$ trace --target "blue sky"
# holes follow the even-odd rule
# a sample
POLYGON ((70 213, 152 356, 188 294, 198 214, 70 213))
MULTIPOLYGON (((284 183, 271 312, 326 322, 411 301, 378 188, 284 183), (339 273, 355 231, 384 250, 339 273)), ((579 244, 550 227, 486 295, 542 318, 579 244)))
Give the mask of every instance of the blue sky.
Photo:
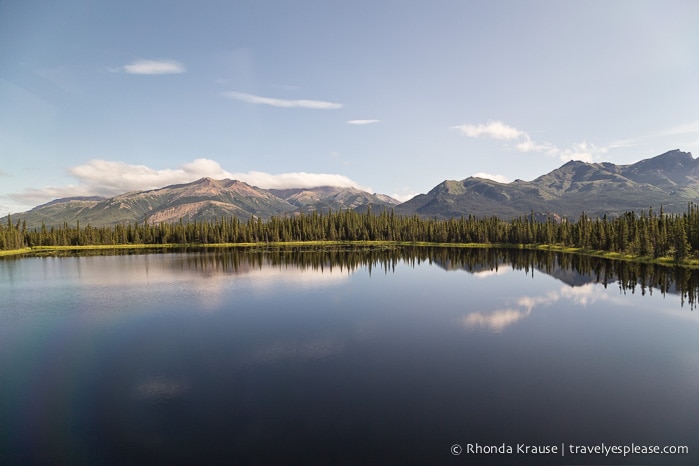
POLYGON ((689 1, 341 1, 119 1, 0 1, 0 214, 22 211, 55 198, 76 195, 107 195, 189 181, 205 176, 234 177, 262 187, 352 185, 403 198, 426 192, 443 180, 478 175, 504 181, 535 178, 573 159, 630 163, 677 148, 699 154, 699 2, 689 1))

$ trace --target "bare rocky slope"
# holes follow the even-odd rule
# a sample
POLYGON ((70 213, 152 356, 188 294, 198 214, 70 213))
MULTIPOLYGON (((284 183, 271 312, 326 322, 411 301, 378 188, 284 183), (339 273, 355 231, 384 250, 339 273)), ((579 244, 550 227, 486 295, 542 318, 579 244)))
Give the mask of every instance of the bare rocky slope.
POLYGON ((82 225, 105 226, 118 224, 152 222, 207 221, 234 216, 242 220, 247 220, 252 217, 266 219, 272 216, 292 215, 298 212, 322 211, 348 209, 363 209, 370 205, 376 209, 391 208, 399 202, 387 196, 373 194, 353 188, 323 187, 306 189, 278 190, 261 189, 236 180, 217 180, 203 178, 194 182, 144 191, 127 193, 110 198, 68 198, 55 200, 26 212, 13 215, 13 222, 19 219, 27 222, 28 228, 37 228, 43 224, 48 227, 66 222, 72 225, 79 221, 82 225))

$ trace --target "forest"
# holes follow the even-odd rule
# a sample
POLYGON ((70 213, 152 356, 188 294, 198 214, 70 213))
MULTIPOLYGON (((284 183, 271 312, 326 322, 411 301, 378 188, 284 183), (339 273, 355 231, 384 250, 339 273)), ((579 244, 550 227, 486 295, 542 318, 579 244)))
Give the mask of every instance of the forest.
POLYGON ((6 223, 0 224, 0 251, 45 246, 134 245, 256 243, 300 242, 315 241, 381 241, 411 243, 479 244, 504 246, 511 245, 552 245, 620 253, 649 258, 670 257, 678 261, 695 258, 699 250, 699 206, 690 203, 683 214, 671 214, 651 209, 638 214, 631 212, 616 218, 591 218, 582 212, 577 221, 555 221, 550 217, 544 222, 535 220, 533 214, 506 221, 494 217, 478 218, 472 216, 447 219, 426 219, 415 216, 399 216, 388 210, 376 213, 369 209, 362 213, 350 210, 324 213, 317 212, 272 218, 266 221, 255 217, 242 221, 234 217, 222 218, 209 222, 150 223, 146 217, 140 224, 123 224, 107 227, 76 224, 30 229, 20 219, 15 223, 9 215, 6 223))

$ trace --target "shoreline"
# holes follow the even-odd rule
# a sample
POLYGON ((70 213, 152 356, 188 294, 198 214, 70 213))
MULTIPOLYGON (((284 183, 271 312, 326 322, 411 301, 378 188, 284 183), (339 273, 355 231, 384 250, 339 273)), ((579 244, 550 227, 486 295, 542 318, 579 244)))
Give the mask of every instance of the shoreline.
POLYGON ((321 240, 313 241, 271 242, 241 243, 198 243, 136 244, 92 245, 60 246, 37 246, 11 250, 0 250, 0 257, 6 257, 26 255, 30 257, 43 253, 50 253, 66 251, 117 250, 166 249, 185 248, 189 247, 200 248, 250 248, 255 247, 326 246, 375 246, 398 247, 410 246, 417 247, 483 248, 535 250, 567 253, 613 260, 617 260, 670 267, 699 268, 699 259, 687 259, 677 262, 670 256, 654 258, 647 256, 638 256, 623 253, 563 246, 552 244, 518 244, 496 243, 442 243, 420 242, 382 241, 340 241, 321 240))

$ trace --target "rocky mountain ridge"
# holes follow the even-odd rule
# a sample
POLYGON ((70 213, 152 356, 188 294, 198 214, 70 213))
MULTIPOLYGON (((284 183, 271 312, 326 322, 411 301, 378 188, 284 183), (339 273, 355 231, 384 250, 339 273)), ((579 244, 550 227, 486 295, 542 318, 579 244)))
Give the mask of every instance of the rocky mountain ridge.
POLYGON ((252 217, 266 220, 273 216, 293 215, 302 212, 365 208, 370 205, 375 208, 392 207, 398 204, 397 200, 384 195, 376 195, 354 188, 324 187, 287 190, 269 190, 255 187, 239 180, 203 178, 193 182, 144 191, 126 193, 109 198, 68 198, 55 200, 37 207, 27 212, 13 215, 13 219, 26 220, 28 228, 37 228, 43 224, 49 226, 80 221, 82 225, 103 226, 133 223, 152 222, 203 221, 234 216, 244 221, 252 217))
POLYGON ((527 215, 533 212, 537 218, 578 218, 583 211, 590 217, 617 216, 629 211, 641 212, 650 208, 658 209, 662 206, 666 212, 681 212, 685 210, 688 202, 699 202, 699 159, 694 159, 690 153, 675 150, 629 165, 616 165, 612 163, 588 163, 580 161, 571 161, 556 169, 531 181, 516 180, 510 183, 501 183, 487 179, 470 177, 460 181, 446 180, 427 193, 419 195, 395 208, 398 214, 416 214, 427 217, 446 218, 465 215, 486 216, 495 215, 504 219, 527 215))
POLYGON ((618 216, 630 211, 638 212, 663 208, 665 212, 684 212, 688 203, 699 203, 699 159, 694 159, 690 153, 677 149, 628 165, 571 161, 531 181, 516 180, 510 183, 501 183, 488 179, 470 177, 459 181, 445 180, 425 194, 421 194, 401 204, 389 196, 369 193, 358 189, 327 186, 312 188, 262 189, 237 180, 203 178, 194 182, 123 194, 109 198, 86 197, 58 199, 23 213, 12 215, 13 221, 24 220, 29 228, 79 222, 96 226, 149 222, 204 221, 233 216, 243 220, 318 211, 322 212, 350 209, 362 211, 371 206, 372 210, 393 209, 398 215, 417 215, 428 218, 447 218, 473 215, 477 217, 496 216, 505 220, 532 214, 539 220, 568 218, 577 219, 582 212, 591 217, 618 216))

